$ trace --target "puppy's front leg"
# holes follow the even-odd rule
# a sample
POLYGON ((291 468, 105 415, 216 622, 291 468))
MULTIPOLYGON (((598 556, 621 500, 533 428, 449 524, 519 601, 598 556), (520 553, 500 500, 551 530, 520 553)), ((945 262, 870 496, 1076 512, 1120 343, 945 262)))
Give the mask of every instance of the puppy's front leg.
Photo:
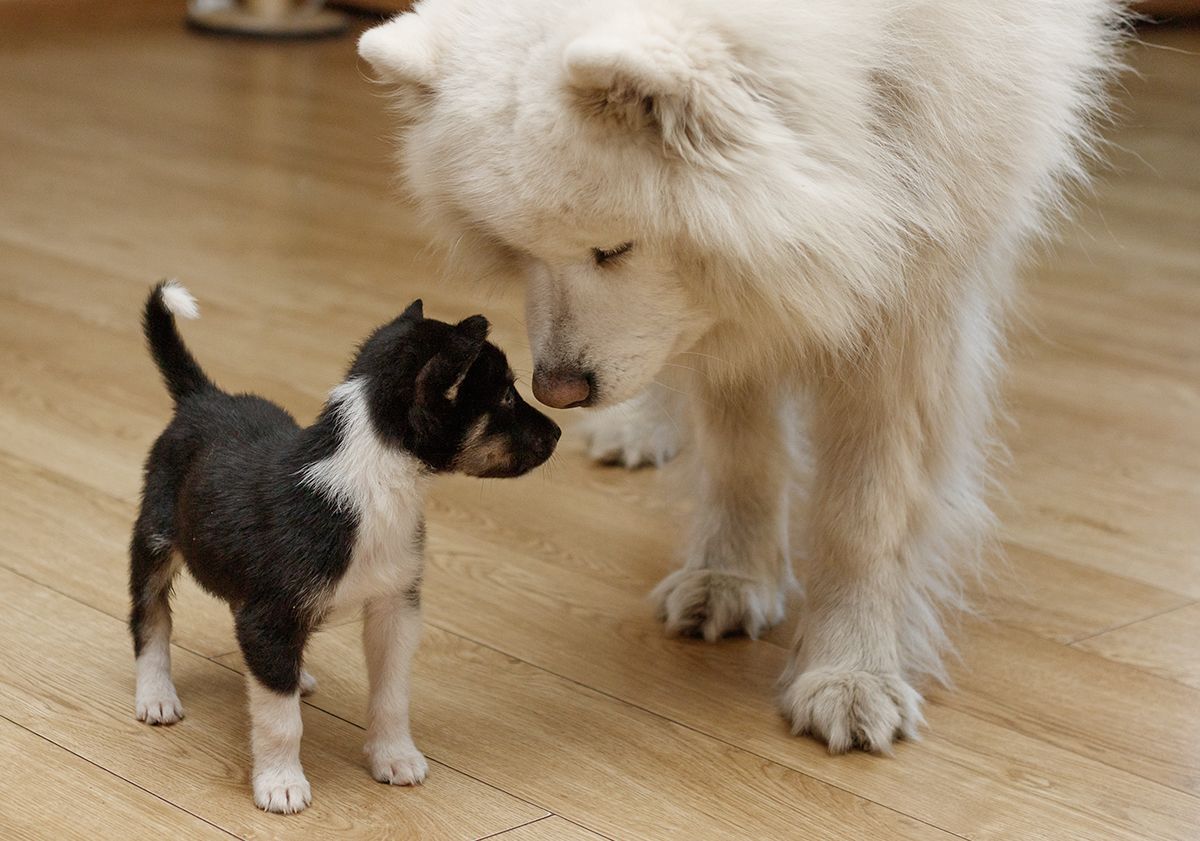
POLYGON ((299 690, 288 693, 280 693, 268 688, 252 675, 247 678, 251 723, 251 742, 253 758, 253 789, 256 806, 267 811, 285 814, 300 812, 311 803, 311 788, 303 772, 299 755, 302 731, 299 690))
POLYGON ((655 590, 661 617, 670 633, 697 634, 711 642, 730 632, 742 631, 754 638, 783 618, 787 590, 794 584, 786 538, 786 489, 789 465, 784 426, 779 413, 779 397, 776 390, 750 383, 738 388, 710 388, 698 383, 701 392, 693 402, 699 493, 684 566, 666 578, 655 590))
POLYGON ((370 688, 367 741, 365 748, 371 773, 377 781, 400 785, 418 784, 424 780, 428 770, 427 761, 412 741, 409 722, 409 707, 411 663, 419 641, 421 626, 419 589, 415 586, 407 591, 370 600, 365 604, 364 641, 370 688))
POLYGON ((238 642, 248 669, 247 685, 251 718, 252 780, 255 804, 264 810, 284 814, 300 812, 311 803, 311 789, 300 763, 300 744, 303 730, 300 705, 301 659, 308 632, 305 624, 290 611, 277 605, 249 603, 240 608, 235 617, 238 642))

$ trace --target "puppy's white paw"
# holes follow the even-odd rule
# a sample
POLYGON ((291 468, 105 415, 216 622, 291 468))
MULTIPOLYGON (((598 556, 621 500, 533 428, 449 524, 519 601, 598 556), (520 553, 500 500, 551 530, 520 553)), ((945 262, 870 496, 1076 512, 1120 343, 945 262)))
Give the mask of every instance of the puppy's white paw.
POLYGON ((785 591, 781 586, 712 570, 684 568, 673 572, 656 587, 651 597, 658 602, 658 614, 668 633, 674 635, 702 636, 706 641, 713 642, 728 634, 741 632, 754 639, 783 619, 785 608, 785 591))
POLYGON ((659 407, 645 404, 654 402, 646 398, 636 398, 623 404, 596 410, 588 415, 581 425, 587 439, 589 457, 601 464, 623 466, 630 469, 646 466, 660 467, 672 459, 679 451, 681 434, 674 421, 659 407))
POLYGON ((791 722, 793 734, 811 734, 827 743, 830 753, 842 753, 854 748, 875 752, 891 753, 891 744, 897 737, 915 739, 923 718, 920 710, 921 696, 899 674, 877 674, 866 671, 844 671, 813 669, 793 677, 785 687, 781 699, 782 710, 791 722))
POLYGON ((311 802, 311 790, 310 785, 299 766, 294 768, 272 768, 255 773, 253 781, 254 801, 259 808, 266 811, 281 814, 293 814, 304 810, 311 802))
POLYGON ((317 688, 317 679, 306 671, 302 671, 299 683, 299 689, 301 696, 307 696, 313 694, 317 688))
POLYGON ((369 768, 372 775, 377 781, 394 785, 414 785, 422 783, 428 773, 428 764, 422 753, 412 745, 403 745, 374 747, 367 750, 369 768))
POLYGON ((174 688, 170 684, 152 689, 145 689, 137 693, 136 702, 136 715, 137 719, 152 725, 168 725, 176 723, 183 718, 183 708, 174 688))

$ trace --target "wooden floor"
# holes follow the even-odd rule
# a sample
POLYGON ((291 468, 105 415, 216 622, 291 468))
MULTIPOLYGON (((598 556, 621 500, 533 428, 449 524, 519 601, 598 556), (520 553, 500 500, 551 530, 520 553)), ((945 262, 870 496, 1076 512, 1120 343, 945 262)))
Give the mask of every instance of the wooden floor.
POLYGON ((433 763, 428 783, 413 791, 374 784, 362 766, 364 675, 353 622, 320 634, 309 659, 321 687, 305 706, 304 760, 314 791, 314 806, 298 817, 269 816, 252 807, 241 667, 226 610, 186 582, 177 597, 175 672, 188 718, 168 729, 134 721, 132 653, 125 629, 125 548, 144 452, 167 418, 169 401, 140 343, 137 311, 151 281, 177 274, 199 295, 205 316, 185 330, 201 361, 226 388, 258 390, 310 418, 363 334, 421 294, 430 313, 448 318, 482 310, 528 374, 519 291, 443 284, 413 212, 391 195, 385 102, 355 62, 352 39, 294 45, 218 40, 186 33, 179 3, 48 4, 0 2, 0 838, 385 837, 424 839, 972 839, 1200 839, 1200 57, 1200 29, 1146 32, 1127 80, 1116 165, 1082 214, 1084 223, 1030 273, 1029 326, 1019 337, 1009 388, 1011 463, 1000 508, 1008 567, 983 605, 986 618, 964 626, 955 689, 931 689, 924 741, 899 745, 894 756, 829 757, 818 743, 790 737, 772 702, 790 631, 714 645, 664 639, 644 594, 673 565, 678 519, 655 474, 591 467, 570 428, 551 467, 518 482, 442 481, 431 499, 426 636, 416 664, 415 736, 433 763))

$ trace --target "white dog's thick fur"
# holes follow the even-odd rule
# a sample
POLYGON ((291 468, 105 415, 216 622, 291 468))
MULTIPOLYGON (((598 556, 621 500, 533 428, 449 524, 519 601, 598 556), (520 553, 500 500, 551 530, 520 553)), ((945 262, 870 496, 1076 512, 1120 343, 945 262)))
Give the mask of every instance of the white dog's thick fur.
POLYGON ((703 473, 686 563, 656 591, 669 628, 713 638, 738 630, 754 634, 780 619, 792 573, 787 540, 787 412, 805 399, 815 476, 807 534, 806 604, 781 700, 795 730, 824 738, 832 749, 884 749, 920 724, 919 678, 942 673, 943 613, 959 603, 960 581, 979 566, 989 519, 984 499, 991 406, 1005 315, 1018 256, 1063 205, 1065 188, 1082 178, 1119 37, 1120 13, 1110 0, 587 0, 421 0, 412 11, 364 34, 359 51, 396 90, 402 172, 408 185, 454 244, 453 253, 518 268, 527 276, 529 329, 538 369, 589 373, 595 406, 642 401, 610 415, 592 435, 596 456, 635 463, 668 457, 678 442, 638 394, 656 381, 691 396, 690 424, 703 473))

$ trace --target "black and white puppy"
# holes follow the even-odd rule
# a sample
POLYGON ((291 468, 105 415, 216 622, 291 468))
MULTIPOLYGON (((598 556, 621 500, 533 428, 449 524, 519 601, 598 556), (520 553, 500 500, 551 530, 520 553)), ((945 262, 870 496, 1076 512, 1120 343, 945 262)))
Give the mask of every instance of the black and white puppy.
POLYGON ((485 477, 515 477, 532 470, 551 456, 560 434, 556 424, 521 400, 503 351, 487 341, 488 321, 477 314, 455 325, 424 318, 420 300, 368 337, 313 425, 302 429, 283 408, 253 395, 231 395, 217 388, 198 365, 177 332, 174 316, 197 317, 196 301, 181 285, 169 281, 155 287, 145 305, 144 328, 151 352, 176 403, 173 419, 155 443, 146 463, 142 505, 131 539, 131 620, 137 669, 136 717, 152 724, 172 724, 183 716, 170 673, 171 587, 182 562, 205 589, 230 603, 248 676, 255 804, 269 812, 296 813, 311 803, 311 791, 300 764, 301 696, 316 686, 302 666, 308 636, 337 609, 362 607, 370 690, 366 755, 374 779, 395 784, 419 784, 427 773, 427 762, 412 742, 409 725, 409 672, 419 635, 424 532, 423 498, 429 479, 436 473, 458 472, 485 477))

